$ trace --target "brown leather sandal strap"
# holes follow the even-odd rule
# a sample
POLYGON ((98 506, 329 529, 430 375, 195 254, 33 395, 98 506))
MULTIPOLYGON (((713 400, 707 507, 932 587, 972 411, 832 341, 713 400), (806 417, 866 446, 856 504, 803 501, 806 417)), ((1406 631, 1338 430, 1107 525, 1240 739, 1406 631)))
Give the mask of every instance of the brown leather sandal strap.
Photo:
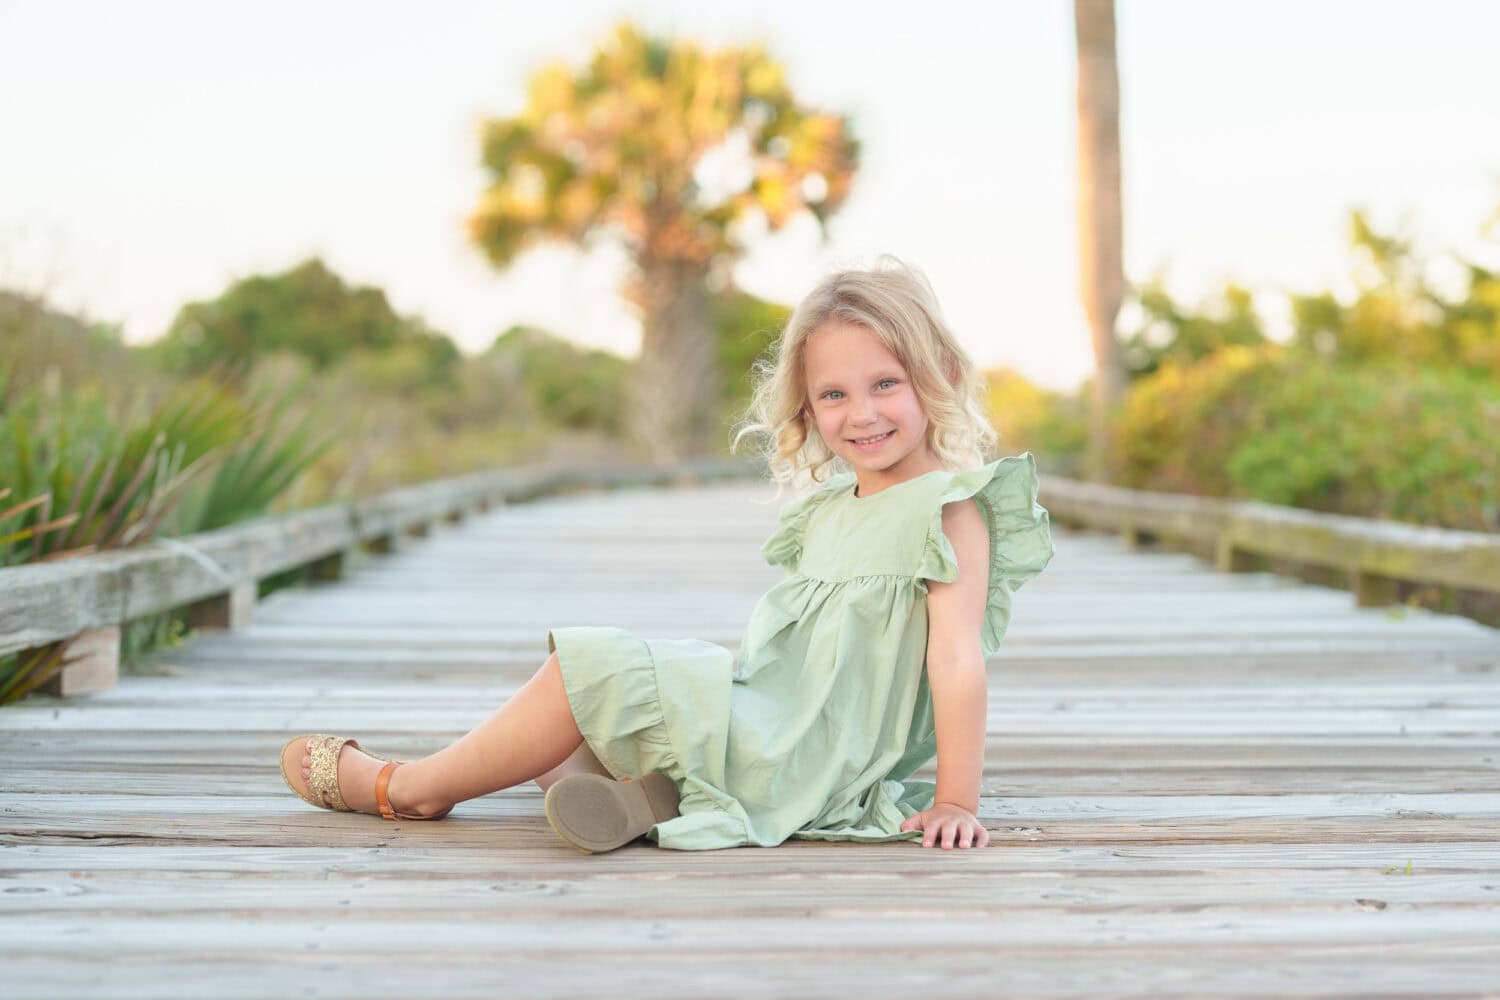
POLYGON ((375 785, 375 798, 381 817, 387 820, 395 820, 397 816, 390 804, 388 796, 388 788, 391 777, 395 769, 399 766, 399 762, 390 762, 385 765, 378 774, 375 785))

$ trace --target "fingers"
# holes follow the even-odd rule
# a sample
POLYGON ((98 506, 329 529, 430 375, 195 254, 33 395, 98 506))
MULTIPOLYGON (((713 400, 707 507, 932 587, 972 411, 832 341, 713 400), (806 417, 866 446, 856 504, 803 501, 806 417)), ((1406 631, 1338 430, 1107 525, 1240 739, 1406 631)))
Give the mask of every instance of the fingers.
POLYGON ((988 833, 983 826, 958 819, 948 819, 929 823, 924 826, 923 847, 940 847, 946 851, 957 847, 964 849, 987 846, 989 841, 988 833))
POLYGON ((957 817, 933 817, 924 812, 907 818, 900 826, 902 833, 920 829, 924 834, 922 846, 926 848, 938 846, 947 851, 957 847, 964 849, 989 846, 989 835, 985 827, 976 821, 957 817))

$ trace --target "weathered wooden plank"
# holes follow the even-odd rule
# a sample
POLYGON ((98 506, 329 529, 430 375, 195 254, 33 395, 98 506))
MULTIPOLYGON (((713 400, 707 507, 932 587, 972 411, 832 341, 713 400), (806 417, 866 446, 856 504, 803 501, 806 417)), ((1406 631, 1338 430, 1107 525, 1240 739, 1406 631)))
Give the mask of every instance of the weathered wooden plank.
MULTIPOLYGON (((733 851, 697 852, 636 851, 626 854, 546 856, 498 841, 480 848, 444 844, 402 845, 402 849, 310 846, 245 848, 210 845, 115 845, 104 851, 90 844, 10 845, 0 851, 0 876, 30 872, 159 874, 202 873, 218 876, 294 877, 355 878, 378 875, 411 879, 498 878, 524 864, 526 877, 542 882, 553 880, 661 881, 665 874, 683 878, 709 878, 743 870, 745 853, 733 851)), ((1283 875, 1318 871, 1399 878, 1431 874, 1481 877, 1472 883, 1492 886, 1500 868, 1500 854, 1492 840, 1469 842, 1388 842, 1375 849, 1356 843, 1295 843, 1136 844, 1060 846, 1021 844, 966 854, 965 873, 974 877, 1015 875, 1061 884, 1077 875, 1116 875, 1128 879, 1144 875, 1196 873, 1215 877, 1266 868, 1283 875), (1412 861, 1412 876, 1405 875, 1406 862, 1412 861)), ((949 870, 913 863, 909 853, 861 849, 859 866, 828 867, 828 844, 792 840, 772 851, 755 852, 757 881, 801 883, 833 892, 843 882, 887 882, 893 876, 954 881, 949 870)), ((0 898, 0 905, 24 909, 24 900, 0 898)))
POLYGON ((584 949, 528 953, 510 945, 499 928, 488 946, 429 959, 411 943, 378 956, 330 949, 311 927, 312 936, 299 947, 248 958, 175 954, 170 964, 117 949, 75 956, 63 964, 52 958, 6 957, 6 972, 15 1000, 42 1000, 81 995, 106 1000, 141 997, 236 1000, 314 994, 384 998, 429 995, 440 981, 442 996, 466 1000, 525 994, 587 999, 623 993, 664 998, 741 998, 748 995, 839 999, 854 995, 876 998, 1034 996, 1245 996, 1488 997, 1500 949, 1486 942, 1213 943, 1212 947, 1096 945, 1012 946, 1000 932, 986 945, 854 950, 837 941, 821 950, 804 948, 789 961, 773 950, 724 952, 687 946, 664 936, 660 948, 634 953, 611 951, 605 960, 584 949))
MULTIPOLYGON (((1088 738, 1098 734, 1169 734, 1173 736, 1224 734, 1343 735, 1397 733, 1423 734, 1470 733, 1493 737, 1500 733, 1493 709, 1441 708, 1401 710, 1370 708, 1356 713, 1314 709, 1274 713, 1231 708, 1216 711, 1186 712, 1179 708, 1144 709, 1126 720, 1113 711, 1087 712, 1064 707, 1025 713, 1003 705, 992 706, 987 716, 990 727, 1023 734, 1058 732, 1088 738)), ((160 726, 176 730, 214 732, 232 725, 288 733, 332 731, 358 733, 373 729, 396 730, 406 725, 431 732, 455 725, 464 730, 481 722, 496 706, 470 706, 457 710, 424 706, 357 705, 311 696, 304 700, 274 707, 255 706, 184 709, 170 717, 158 714, 142 719, 139 709, 104 705, 84 711, 70 705, 52 709, 23 709, 0 716, 0 730, 43 728, 58 731, 85 729, 147 730, 160 726)))
MULTIPOLYGON (((545 877, 493 869, 486 875, 388 875, 383 872, 263 873, 258 877, 227 880, 224 873, 147 871, 136 873, 24 872, 0 876, 0 891, 9 900, 23 899, 27 914, 105 917, 235 912, 326 914, 351 906, 365 919, 378 914, 396 919, 410 912, 414 921, 465 914, 485 919, 524 918, 534 913, 537 898, 550 899, 554 918, 578 919, 634 910, 648 881, 642 873, 595 877, 583 872, 545 877)), ((915 906, 932 906, 940 897, 944 916, 1022 917, 1033 921, 1089 911, 1143 915, 1176 912, 1220 913, 1233 919, 1242 908, 1301 917, 1312 911, 1340 913, 1380 906, 1417 909, 1448 905, 1479 918, 1500 916, 1500 890, 1468 873, 1385 874, 1371 864, 1359 872, 1205 871, 1177 873, 1072 873, 1064 880, 1011 871, 1006 878, 958 879, 914 865, 902 877, 904 892, 915 906)), ((735 891, 736 911, 742 917, 794 919, 807 916, 808 900, 788 891, 785 876, 759 878, 735 891)), ((670 891, 652 905, 658 918, 697 916, 723 898, 723 874, 674 875, 670 891)), ((845 911, 882 910, 892 906, 890 879, 885 874, 839 880, 836 907, 845 911)), ((14 904, 0 903, 0 914, 14 904)))
MULTIPOLYGON (((1395 784, 1410 793, 1487 792, 1500 786, 1500 771, 1492 767, 1461 769, 1433 767, 1412 753, 1403 765, 1327 766, 1314 754, 1274 768, 1219 762, 1211 766, 1175 767, 1165 762, 1165 754, 1130 767, 1118 763, 1022 768, 1004 752, 992 750, 985 755, 981 796, 1112 795, 1172 796, 1189 795, 1285 795, 1335 792, 1373 794, 1387 791, 1395 784)), ((6 793, 65 793, 73 795, 119 792, 160 795, 192 788, 197 795, 279 795, 283 786, 279 774, 268 774, 263 759, 250 763, 184 763, 161 759, 134 763, 96 760, 30 768, 21 760, 8 767, 0 786, 6 793)), ((934 781, 937 770, 929 766, 913 774, 916 779, 934 781)), ((434 740, 424 746, 428 750, 447 742, 434 740)))
MULTIPOLYGON (((982 798, 979 813, 995 845, 1014 843, 1225 842, 1255 840, 1269 843, 1500 840, 1500 813, 1491 794, 1445 794, 1437 795, 1157 796, 1079 796, 1067 798, 982 798)), ((476 846, 504 841, 558 852, 572 850, 555 838, 540 815, 534 797, 506 792, 463 805, 463 812, 440 824, 384 823, 374 817, 330 814, 307 807, 288 809, 285 798, 91 795, 82 813, 78 796, 9 795, 0 810, 0 844, 57 842, 84 838, 102 842, 216 843, 255 846, 292 846, 309 843, 373 846, 411 842, 476 846)), ((860 850, 923 851, 908 842, 891 845, 862 845, 860 850)))
MULTIPOLYGON (((1421 766, 1490 772, 1500 761, 1500 741, 1456 734, 1335 737, 1312 735, 1293 739, 1277 734, 1229 736, 1218 734, 1181 737, 1147 734, 1135 738, 1106 734, 1083 741, 1059 732, 1034 734, 990 733, 985 740, 988 760, 1006 767, 1048 767, 1069 773, 1120 769, 1191 767, 1232 769, 1236 767, 1276 768, 1333 767, 1407 768, 1421 766)), ((285 738, 285 733, 225 730, 206 742, 198 734, 164 728, 147 731, 81 730, 68 732, 66 753, 57 753, 58 737, 46 729, 15 730, 0 734, 0 754, 7 762, 44 764, 62 771, 111 763, 141 762, 150 765, 215 766, 228 765, 261 769, 274 776, 276 754, 285 738), (191 741, 191 755, 182 750, 191 741)), ((423 753, 451 741, 461 728, 439 730, 363 731, 373 744, 400 756, 423 753)), ((0 789, 9 772, 0 772, 0 789)))
MULTIPOLYGON (((979 818, 999 822, 1020 818, 1052 822, 1094 820, 1110 823, 1206 818, 1225 819, 1289 819, 1299 817, 1500 818, 1500 791, 1476 793, 1416 793, 1186 796, 1095 796, 991 797, 981 803, 979 818)), ((6 799, 3 809, 9 825, 25 830, 31 813, 45 817, 87 809, 87 816, 101 821, 114 815, 147 823, 156 817, 206 815, 220 809, 226 819, 265 813, 277 819, 308 816, 360 824, 375 818, 352 815, 326 816, 327 810, 315 810, 288 795, 220 797, 188 795, 91 794, 84 802, 72 796, 40 793, 6 799)), ((515 815, 535 807, 505 792, 464 804, 464 815, 515 815)))
POLYGON ((607 932, 583 936, 579 926, 566 920, 537 920, 534 915, 477 919, 459 909, 434 916, 422 911, 344 915, 332 921, 323 913, 254 921, 161 915, 148 923, 129 917, 81 918, 66 914, 19 917, 0 913, 0 933, 9 946, 22 945, 29 954, 65 957, 76 949, 83 930, 118 949, 167 956, 211 952, 223 956, 294 950, 315 939, 321 949, 352 955, 390 955, 419 950, 428 958, 481 951, 503 940, 505 948, 532 954, 592 952, 597 958, 646 949, 667 960, 685 945, 699 951, 816 956, 831 949, 873 953, 894 949, 920 953, 930 949, 1143 944, 1191 947, 1239 943, 1397 943, 1424 934, 1500 948, 1500 907, 1458 907, 1434 913, 1394 906, 1382 910, 1348 901, 1336 906, 1310 905, 1273 913, 1250 908, 1231 917, 1219 912, 1136 913, 1082 909, 1008 919, 948 906, 940 888, 930 894, 908 893, 883 905, 858 908, 804 900, 803 914, 817 918, 821 933, 811 937, 800 920, 748 915, 725 921, 665 916, 648 921, 612 921, 607 932), (420 928, 421 947, 413 948, 412 935, 420 928))
MULTIPOLYGON (((1055 678, 1037 677, 1030 686, 1021 686, 1011 676, 990 677, 990 693, 1014 710, 1039 711, 1050 709, 1151 711, 1175 708, 1253 710, 1383 709, 1392 711, 1448 708, 1479 709, 1500 707, 1500 678, 1448 677, 1422 683, 1410 680, 1357 682, 1345 679, 1285 678, 1228 684, 1205 681, 1186 688, 1179 684, 1122 684, 1117 671, 1088 686, 1058 683, 1055 678)), ((416 688, 387 677, 373 676, 337 696, 342 703, 376 706, 393 698, 409 699, 413 704, 439 709, 507 699, 540 664, 528 661, 512 681, 497 675, 491 683, 478 684, 453 681, 416 688)), ((224 687, 216 676, 211 680, 195 677, 143 677, 108 700, 114 708, 173 705, 182 709, 222 707, 224 687)), ((328 695, 328 680, 276 678, 236 693, 236 705, 284 705, 289 701, 328 695)))

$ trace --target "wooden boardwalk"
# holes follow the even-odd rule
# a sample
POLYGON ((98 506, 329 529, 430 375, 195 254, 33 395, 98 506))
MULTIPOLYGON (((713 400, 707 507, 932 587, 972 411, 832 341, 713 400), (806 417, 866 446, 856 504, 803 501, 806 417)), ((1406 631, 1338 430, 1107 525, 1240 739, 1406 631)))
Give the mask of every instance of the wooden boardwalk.
POLYGON ((604 623, 735 644, 756 596, 778 576, 756 554, 776 515, 755 486, 572 495, 504 509, 361 565, 341 584, 273 595, 247 632, 201 636, 159 655, 110 694, 0 708, 0 994, 7 998, 110 997, 941 997, 1015 995, 1500 996, 1500 633, 1459 618, 1354 609, 1349 595, 1261 575, 1218 575, 1187 555, 1126 552, 1113 537, 1059 534, 1053 567, 1022 591, 1008 646, 990 665, 989 735, 981 814, 993 844, 969 851, 788 841, 782 848, 683 853, 639 843, 605 856, 582 856, 553 837, 532 784, 464 805, 445 823, 398 823, 311 809, 283 788, 275 758, 284 739, 303 731, 345 732, 389 753, 420 754, 458 735, 501 703, 543 660, 547 626, 604 623))

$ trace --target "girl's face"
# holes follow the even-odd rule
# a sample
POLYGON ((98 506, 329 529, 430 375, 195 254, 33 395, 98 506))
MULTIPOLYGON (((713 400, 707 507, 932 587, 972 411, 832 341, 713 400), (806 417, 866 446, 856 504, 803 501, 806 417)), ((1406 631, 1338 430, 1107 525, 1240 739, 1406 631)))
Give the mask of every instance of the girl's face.
POLYGON ((903 365, 878 336, 861 326, 832 319, 812 334, 805 347, 804 368, 808 405, 820 435, 832 451, 856 471, 862 495, 941 467, 926 440, 928 419, 903 365))

